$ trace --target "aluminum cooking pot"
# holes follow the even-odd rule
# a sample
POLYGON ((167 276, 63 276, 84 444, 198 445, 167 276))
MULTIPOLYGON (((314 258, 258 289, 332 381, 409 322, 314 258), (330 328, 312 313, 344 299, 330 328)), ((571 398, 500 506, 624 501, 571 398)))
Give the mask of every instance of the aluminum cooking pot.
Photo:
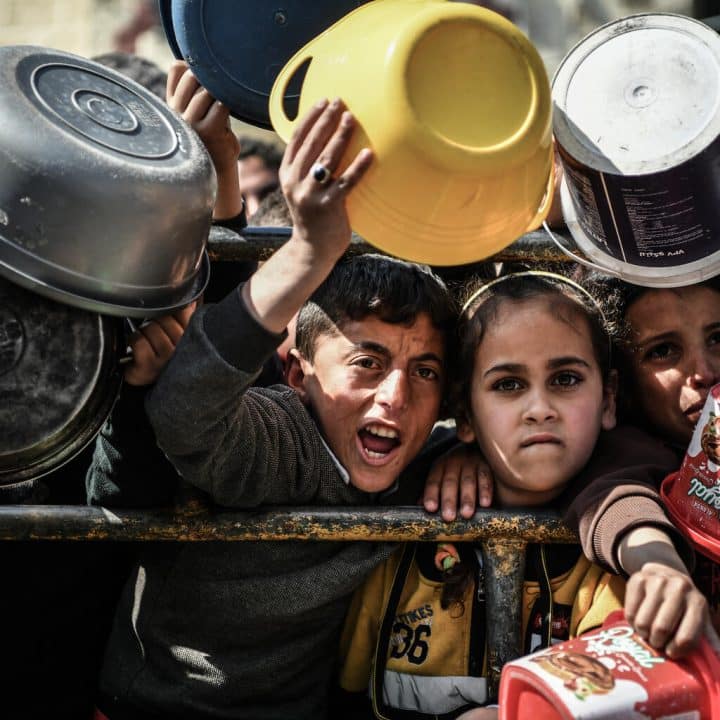
MULTIPOLYGON (((268 107, 269 95, 277 74, 293 54, 314 37, 345 15, 368 0, 285 0, 281 3, 269 3, 265 0, 159 0, 159 10, 166 36, 175 57, 186 60, 201 83, 216 98, 222 101, 239 120, 271 130, 268 107)), ((297 111, 301 82, 300 76, 288 88, 284 98, 287 112, 293 115, 297 111)))
POLYGON ((209 264, 205 250, 217 185, 210 158, 198 137, 176 113, 143 87, 104 66, 64 52, 31 46, 0 46, 0 274, 47 297, 96 312, 141 317, 162 314, 187 304, 200 295, 208 279, 209 264))
POLYGON ((121 319, 91 313, 51 301, 0 278, 0 429, 0 485, 38 477, 56 469, 77 454, 93 439, 107 417, 118 394, 122 377, 118 360, 124 348, 121 319))

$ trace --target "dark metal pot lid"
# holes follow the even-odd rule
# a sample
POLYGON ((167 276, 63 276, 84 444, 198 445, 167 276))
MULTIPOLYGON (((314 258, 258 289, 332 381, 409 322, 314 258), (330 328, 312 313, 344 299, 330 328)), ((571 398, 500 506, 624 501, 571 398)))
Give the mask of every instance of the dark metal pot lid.
POLYGON ((120 388, 121 376, 118 360, 122 344, 122 321, 56 303, 0 279, 0 446, 0 484, 13 483, 47 474, 70 460, 91 442, 108 416, 120 388))
MULTIPOLYGON (((177 58, 186 60, 201 83, 214 97, 224 103, 237 119, 263 128, 272 129, 268 108, 268 100, 276 76, 289 59, 308 42, 368 0, 285 0, 279 3, 269 3, 265 0, 159 0, 160 16, 170 47, 177 58)), ((287 114, 292 117, 297 111, 303 73, 299 72, 289 87, 285 99, 287 114)))

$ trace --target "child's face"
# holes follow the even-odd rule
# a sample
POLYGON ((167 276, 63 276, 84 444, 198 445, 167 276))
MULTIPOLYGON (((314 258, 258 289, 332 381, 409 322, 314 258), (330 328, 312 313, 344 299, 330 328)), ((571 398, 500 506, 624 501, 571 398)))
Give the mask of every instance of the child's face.
POLYGON ((411 326, 386 323, 374 316, 344 323, 337 334, 320 336, 316 342, 314 358, 310 361, 300 356, 297 350, 291 351, 288 381, 310 408, 328 445, 348 472, 353 485, 367 492, 377 492, 389 488, 401 472, 420 450, 438 417, 444 381, 444 337, 426 314, 420 314, 411 326))
POLYGON ((710 288, 699 286, 647 291, 629 307, 626 316, 632 330, 632 338, 630 391, 648 423, 658 431, 664 439, 684 446, 688 444, 710 388, 720 380, 720 293, 710 288))
POLYGON ((476 439, 493 472, 498 500, 504 506, 539 505, 555 498, 590 458, 601 428, 610 429, 615 425, 614 392, 604 388, 599 365, 594 352, 587 319, 564 303, 560 307, 561 317, 549 298, 535 298, 523 301, 505 301, 499 306, 497 316, 486 330, 476 354, 471 387, 471 422, 459 426, 460 437, 467 442, 476 439))

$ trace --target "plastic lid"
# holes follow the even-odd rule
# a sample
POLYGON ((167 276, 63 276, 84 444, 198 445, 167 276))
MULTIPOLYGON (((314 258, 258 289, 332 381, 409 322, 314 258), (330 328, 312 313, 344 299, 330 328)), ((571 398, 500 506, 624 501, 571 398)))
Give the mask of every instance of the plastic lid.
MULTIPOLYGON (((268 108, 268 100, 273 83, 279 71, 296 51, 335 22, 368 0, 286 0, 282 3, 270 4, 263 0, 214 0, 206 2, 182 0, 160 0, 162 22, 170 46, 176 57, 187 60, 201 84, 217 99, 223 102, 237 119, 271 130, 268 108)), ((302 81, 299 76, 284 97, 290 109, 296 111, 302 81)))

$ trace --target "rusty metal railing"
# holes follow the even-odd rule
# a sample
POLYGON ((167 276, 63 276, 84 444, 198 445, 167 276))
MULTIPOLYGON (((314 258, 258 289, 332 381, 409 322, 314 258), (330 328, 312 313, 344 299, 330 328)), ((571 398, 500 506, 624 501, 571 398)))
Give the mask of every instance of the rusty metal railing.
MULTIPOLYGON (((211 230, 208 247, 211 259, 225 261, 260 260, 266 259, 289 238, 291 229, 287 227, 257 227, 249 226, 239 233, 221 226, 214 226, 211 230)), ((485 261, 488 262, 526 262, 531 263, 554 262, 573 262, 568 256, 561 252, 544 231, 539 230, 525 234, 508 247, 485 261)), ((378 252, 359 236, 354 234, 349 253, 378 252)), ((554 231, 555 236, 566 246, 572 247, 568 233, 554 231)))
POLYGON ((480 543, 483 552, 488 614, 492 619, 487 628, 489 660, 489 685, 491 696, 496 697, 500 673, 504 663, 522 654, 521 621, 521 603, 526 547, 529 542, 567 543, 576 541, 576 536, 565 527, 556 513, 545 510, 534 512, 478 510, 471 519, 446 522, 418 507, 264 508, 248 512, 217 511, 193 501, 181 508, 164 510, 124 510, 77 506, 0 506, 0 541, 44 540, 111 541, 181 541, 185 542, 266 540, 271 541, 303 540, 310 541, 467 541, 480 543))

